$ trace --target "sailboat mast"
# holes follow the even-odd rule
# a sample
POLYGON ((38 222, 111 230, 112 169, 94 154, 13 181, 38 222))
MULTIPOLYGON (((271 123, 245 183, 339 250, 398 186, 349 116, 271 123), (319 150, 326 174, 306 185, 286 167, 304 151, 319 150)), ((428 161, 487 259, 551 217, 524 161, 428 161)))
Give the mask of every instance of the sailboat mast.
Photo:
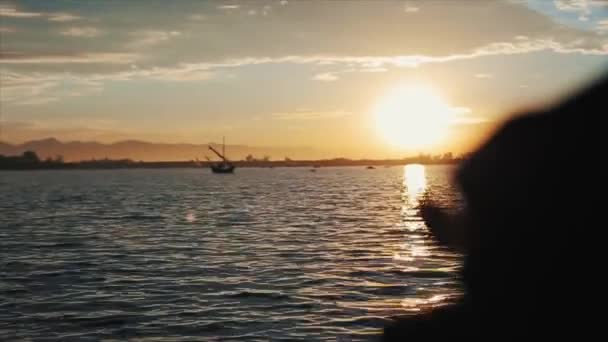
POLYGON ((223 135, 223 141, 222 150, 222 154, 225 158, 225 138, 223 135))

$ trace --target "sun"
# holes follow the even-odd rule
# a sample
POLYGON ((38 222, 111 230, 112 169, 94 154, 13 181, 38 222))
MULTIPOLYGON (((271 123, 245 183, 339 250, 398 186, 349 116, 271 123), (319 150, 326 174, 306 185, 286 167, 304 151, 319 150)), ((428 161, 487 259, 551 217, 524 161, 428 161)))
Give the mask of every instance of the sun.
POLYGON ((401 85, 388 92, 377 104, 373 113, 378 132, 388 144, 401 148, 420 148, 429 147, 439 142, 446 137, 451 111, 449 107, 432 87, 420 85, 401 85))

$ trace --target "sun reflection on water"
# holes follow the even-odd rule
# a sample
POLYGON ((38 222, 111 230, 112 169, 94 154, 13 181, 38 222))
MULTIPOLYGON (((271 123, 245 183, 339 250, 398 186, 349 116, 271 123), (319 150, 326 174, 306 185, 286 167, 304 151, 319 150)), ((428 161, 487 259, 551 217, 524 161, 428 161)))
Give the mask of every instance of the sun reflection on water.
POLYGON ((420 200, 426 192, 426 187, 427 183, 426 179, 425 166, 418 164, 409 164, 404 167, 403 189, 402 198, 403 199, 401 213, 402 218, 405 228, 411 231, 416 231, 425 227, 419 215, 419 208, 420 200))
POLYGON ((426 181, 425 166, 418 164, 409 164, 404 167, 404 188, 408 203, 411 206, 417 206, 419 202, 419 198, 425 193, 426 187, 426 181))
MULTIPOLYGON (((411 164, 404 167, 402 195, 402 205, 400 226, 404 228, 405 235, 402 243, 398 246, 398 250, 394 254, 393 259, 397 263, 407 272, 437 272, 438 270, 433 267, 428 268, 429 260, 433 259, 436 247, 429 237, 427 228, 420 214, 419 206, 421 201, 427 193, 427 177, 424 165, 416 164, 411 164)), ((418 311, 441 304, 450 296, 440 293, 421 293, 409 298, 404 298, 401 303, 402 308, 407 311, 418 311)))

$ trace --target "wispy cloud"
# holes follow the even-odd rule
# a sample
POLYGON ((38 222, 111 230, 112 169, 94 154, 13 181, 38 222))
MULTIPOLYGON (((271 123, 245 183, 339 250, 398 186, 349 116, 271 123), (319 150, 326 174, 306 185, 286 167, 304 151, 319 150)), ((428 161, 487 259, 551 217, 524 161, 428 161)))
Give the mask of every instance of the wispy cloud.
POLYGON ((57 102, 59 99, 56 97, 35 97, 33 98, 25 99, 18 102, 15 104, 22 105, 29 105, 27 106, 35 105, 39 105, 46 104, 54 102, 57 102))
POLYGON ((134 62, 139 57, 135 54, 127 53, 83 53, 75 55, 27 55, 15 53, 0 53, 0 64, 126 64, 134 62))
MULTIPOLYGON (((226 68, 233 68, 251 65, 293 63, 291 64, 347 65, 358 67, 358 71, 385 71, 385 67, 417 67, 424 64, 433 63, 441 63, 487 56, 519 54, 542 51, 550 51, 564 53, 576 53, 594 55, 608 55, 608 43, 602 47, 587 47, 585 41, 577 40, 567 44, 562 44, 552 40, 543 39, 492 43, 475 49, 468 53, 438 56, 414 55, 392 56, 348 56, 326 55, 267 57, 246 57, 214 62, 188 63, 181 63, 173 67, 142 69, 121 72, 117 74, 107 74, 110 79, 120 74, 124 76, 181 73, 201 71, 210 71, 226 68)), ((6 52, 0 55, 0 63, 28 63, 33 64, 52 63, 102 63, 125 64, 134 62, 140 55, 129 53, 84 53, 77 55, 56 56, 51 55, 32 56, 6 52)), ((333 81, 338 79, 335 71, 316 74, 313 79, 321 81, 333 81)), ((173 35, 169 33, 161 36, 165 37, 173 35)))
POLYGON ((40 73, 24 74, 3 71, 1 75, 2 79, 2 91, 1 102, 27 106, 41 105, 59 101, 65 98, 69 98, 94 95, 104 91, 103 83, 67 74, 57 74, 49 75, 40 73))
POLYGON ((11 27, 0 27, 0 33, 13 33, 17 31, 15 28, 11 27))
POLYGON ((96 28, 92 27, 72 27, 60 32, 62 35, 76 37, 81 37, 90 38, 95 37, 101 35, 101 31, 96 28))
POLYGON ((475 78, 479 78, 484 79, 493 78, 493 75, 488 73, 479 73, 474 75, 475 78))
POLYGON ((465 107, 451 107, 450 110, 453 115, 461 115, 459 116, 468 115, 472 113, 472 112, 471 108, 465 107))
POLYGON ((333 73, 321 73, 321 74, 314 75, 312 79, 318 81, 320 81, 329 82, 338 80, 338 76, 333 73))
POLYGON ((11 4, 0 4, 0 17, 23 18, 34 18, 41 17, 45 18, 50 21, 57 22, 65 22, 77 20, 81 19, 81 17, 70 13, 62 12, 53 12, 49 13, 35 12, 21 11, 15 6, 11 4))
MULTIPOLYGON (((509 42, 494 43, 475 49, 468 53, 440 56, 413 55, 409 56, 330 56, 326 55, 270 57, 246 57, 215 62, 181 63, 174 66, 164 67, 141 68, 133 67, 129 70, 116 72, 78 75, 76 82, 83 87, 99 88, 107 81, 125 81, 143 79, 171 82, 181 82, 204 81, 223 74, 222 70, 251 65, 272 64, 303 64, 334 65, 339 69, 348 66, 346 69, 326 72, 315 75, 312 79, 326 82, 338 80, 338 74, 343 72, 382 71, 389 67, 412 68, 431 63, 439 63, 476 58, 484 56, 518 54, 545 50, 566 53, 577 53, 599 55, 608 55, 608 44, 601 48, 585 47, 585 41, 575 41, 568 44, 561 44, 551 40, 517 40, 509 42)), ((83 63, 131 64, 137 60, 140 55, 123 53, 85 53, 77 55, 56 56, 52 55, 33 56, 4 53, 0 55, 0 64, 58 64, 83 63)), ((58 71, 49 79, 48 75, 40 74, 35 75, 43 85, 50 82, 64 82, 66 75, 58 71)), ((63 93, 58 95, 51 89, 42 88, 40 92, 41 97, 65 97, 70 95, 63 93)), ((298 112, 297 117, 310 117, 316 115, 309 112, 298 112)), ((481 73, 474 75, 479 78, 491 77, 490 74, 481 73)), ((3 74, 3 91, 6 84, 3 74)))
POLYGON ((48 14, 48 19, 49 21, 60 22, 68 22, 78 20, 82 19, 80 18, 82 17, 67 13, 60 12, 56 13, 52 13, 48 14))
POLYGON ((2 79, 2 102, 18 104, 43 104, 42 100, 34 100, 44 98, 52 98, 56 101, 66 98, 92 95, 102 92, 106 81, 127 81, 140 79, 170 82, 190 82, 207 80, 215 76, 214 72, 205 67, 201 68, 189 65, 183 65, 178 67, 168 68, 133 69, 129 71, 118 72, 106 74, 91 74, 83 75, 64 73, 21 73, 2 70, 0 75, 2 79))
POLYGON ((186 66, 175 68, 167 68, 135 69, 107 74, 93 74, 83 75, 60 73, 49 74, 43 73, 26 73, 2 72, 3 87, 2 100, 8 102, 18 102, 25 98, 36 96, 51 96, 59 98, 82 96, 98 93, 103 90, 105 81, 127 81, 140 79, 173 82, 186 82, 207 80, 214 77, 214 72, 203 69, 197 69, 186 66))
POLYGON ((327 119, 338 118, 348 116, 352 114, 347 111, 342 110, 326 111, 316 111, 305 109, 300 109, 290 112, 284 112, 272 113, 271 116, 276 119, 281 120, 306 120, 327 119))
POLYGON ((599 44, 594 41, 590 41, 583 39, 578 39, 567 42, 559 42, 553 39, 537 39, 535 40, 518 40, 514 42, 496 42, 477 49, 467 57, 475 57, 493 55, 502 55, 517 54, 541 51, 549 51, 561 53, 578 53, 588 55, 608 55, 608 43, 599 44))
POLYGON ((488 122, 490 121, 486 118, 478 116, 466 116, 464 117, 457 118, 451 121, 452 126, 453 125, 463 125, 476 124, 488 122))
POLYGON ((596 26, 597 30, 602 32, 607 31, 608 31, 608 19, 604 20, 598 21, 596 26))
POLYGON ((387 72, 388 70, 388 69, 381 67, 375 67, 373 68, 362 68, 355 71, 373 73, 378 73, 387 72))
POLYGON ((142 78, 165 81, 185 82, 192 81, 200 81, 207 80, 213 77, 213 72, 204 70, 198 70, 186 68, 154 68, 150 70, 142 70, 126 75, 127 79, 134 78, 142 78))
POLYGON ((158 44, 167 41, 182 34, 178 31, 141 31, 136 33, 131 34, 137 38, 132 44, 139 47, 144 46, 149 46, 158 44))
POLYGON ((50 98, 48 91, 56 87, 61 83, 56 78, 46 75, 37 74, 35 75, 25 75, 6 72, 2 72, 2 97, 1 95, 2 102, 8 103, 9 102, 31 104, 34 99, 45 98, 50 98))
POLYGON ((216 7, 219 9, 224 10, 228 10, 239 9, 240 7, 240 5, 236 4, 233 4, 229 5, 221 5, 216 7))
POLYGON ((187 17, 191 20, 196 21, 202 21, 207 19, 208 18, 204 15, 200 14, 194 14, 187 17))
POLYGON ((588 21, 589 17, 592 13, 594 7, 608 7, 608 1, 600 0, 554 0, 554 4, 557 9, 561 11, 568 12, 573 12, 577 14, 580 21, 588 21))
MULTIPOLYGON (((380 71, 387 66, 398 67, 409 67, 413 68, 430 63, 442 63, 459 60, 471 59, 485 56, 523 54, 532 52, 547 51, 562 53, 576 53, 590 55, 608 55, 608 44, 599 46, 593 42, 578 39, 567 43, 561 43, 552 39, 522 40, 517 39, 513 41, 491 43, 474 49, 465 53, 439 56, 419 55, 375 56, 349 56, 327 55, 293 56, 276 57, 246 58, 233 59, 218 63, 192 63, 190 67, 198 66, 206 69, 243 66, 248 65, 279 63, 309 64, 330 65, 345 64, 359 67, 361 71, 380 71)), ((328 72, 315 75, 312 79, 324 81, 332 81, 338 79, 334 72, 328 72)))
POLYGON ((404 11, 407 13, 414 13, 419 12, 420 8, 415 6, 412 6, 408 4, 406 4, 404 8, 404 11))
POLYGON ((44 14, 41 13, 35 12, 20 11, 15 7, 9 4, 0 4, 0 17, 26 18, 40 17, 44 14))
POLYGON ((579 20, 584 21, 588 21, 588 16, 592 13, 586 0, 554 0, 554 4, 557 9, 561 11, 576 12, 579 16, 579 20))
POLYGON ((451 107, 450 109, 453 119, 449 122, 453 125, 462 125, 477 124, 482 123, 490 121, 486 117, 472 115, 472 111, 471 108, 465 107, 451 107))

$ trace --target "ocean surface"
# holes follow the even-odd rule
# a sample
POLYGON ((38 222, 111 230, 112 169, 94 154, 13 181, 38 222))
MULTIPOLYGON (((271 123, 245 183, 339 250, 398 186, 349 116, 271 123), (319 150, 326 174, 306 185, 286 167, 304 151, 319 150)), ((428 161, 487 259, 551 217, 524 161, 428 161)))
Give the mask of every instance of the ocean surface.
POLYGON ((0 172, 0 340, 173 340, 202 341, 229 340, 374 341, 390 318, 450 302, 461 292, 456 273, 460 266, 460 258, 434 243, 416 208, 421 196, 427 196, 445 207, 456 208, 462 203, 450 179, 455 167, 408 165, 368 170, 362 167, 320 168, 313 172, 307 168, 239 168, 234 175, 215 175, 207 169, 93 170, 0 172))

